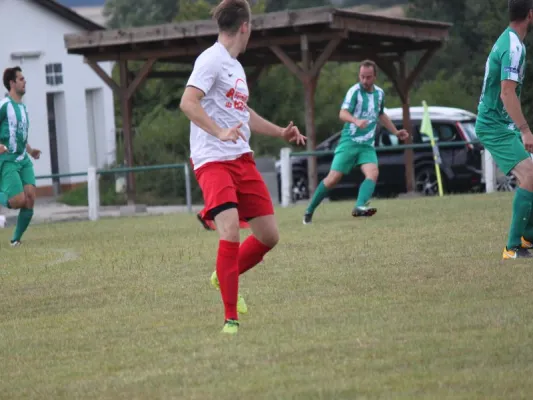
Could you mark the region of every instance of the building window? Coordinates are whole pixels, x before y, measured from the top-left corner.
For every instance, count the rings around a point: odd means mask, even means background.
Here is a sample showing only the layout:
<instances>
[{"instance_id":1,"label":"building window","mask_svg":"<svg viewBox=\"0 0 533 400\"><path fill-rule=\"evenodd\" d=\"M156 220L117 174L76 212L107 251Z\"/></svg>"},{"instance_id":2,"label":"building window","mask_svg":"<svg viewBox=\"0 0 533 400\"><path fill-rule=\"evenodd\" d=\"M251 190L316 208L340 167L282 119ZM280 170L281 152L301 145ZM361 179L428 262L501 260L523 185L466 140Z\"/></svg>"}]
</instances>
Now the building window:
<instances>
[{"instance_id":1,"label":"building window","mask_svg":"<svg viewBox=\"0 0 533 400\"><path fill-rule=\"evenodd\" d=\"M60 63L55 63L53 64L47 64L46 67L46 81L48 85L55 86L63 84L62 64Z\"/></svg>"}]
</instances>

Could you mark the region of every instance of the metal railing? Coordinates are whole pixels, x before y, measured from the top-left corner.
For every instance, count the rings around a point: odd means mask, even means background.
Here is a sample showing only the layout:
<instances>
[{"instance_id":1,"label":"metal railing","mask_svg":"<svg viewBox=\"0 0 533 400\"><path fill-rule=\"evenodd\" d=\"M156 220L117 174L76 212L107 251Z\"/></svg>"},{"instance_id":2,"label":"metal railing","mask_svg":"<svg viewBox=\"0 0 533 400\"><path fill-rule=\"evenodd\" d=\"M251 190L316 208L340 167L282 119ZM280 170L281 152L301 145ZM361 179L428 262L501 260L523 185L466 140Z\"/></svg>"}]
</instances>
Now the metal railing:
<instances>
[{"instance_id":1,"label":"metal railing","mask_svg":"<svg viewBox=\"0 0 533 400\"><path fill-rule=\"evenodd\" d=\"M333 150L311 151L303 151L293 152L291 148L283 148L280 152L280 166L281 188L281 203L282 207L288 207L292 202L292 172L291 157L307 157L332 155L336 152ZM496 181L496 169L492 157L488 151L482 149L482 161L483 181L485 184L485 191L488 193L495 191ZM425 149L432 150L433 146L429 143L414 143L412 144L381 146L374 147L377 152L383 152L400 151L410 149ZM437 151L441 148L446 148L461 147L467 145L476 145L481 143L478 139L471 141L436 142L435 147Z\"/></svg>"},{"instance_id":2,"label":"metal railing","mask_svg":"<svg viewBox=\"0 0 533 400\"><path fill-rule=\"evenodd\" d=\"M192 213L192 194L190 169L188 163L180 163L176 164L167 164L147 166L129 167L123 167L108 169L97 169L90 166L87 172L80 172L53 174L36 176L36 180L64 178L87 176L88 192L89 220L97 220L99 217L99 209L100 203L98 179L98 175L123 174L134 172L139 172L154 171L168 169L183 169L185 177L185 185L186 203L188 212Z\"/></svg>"}]
</instances>

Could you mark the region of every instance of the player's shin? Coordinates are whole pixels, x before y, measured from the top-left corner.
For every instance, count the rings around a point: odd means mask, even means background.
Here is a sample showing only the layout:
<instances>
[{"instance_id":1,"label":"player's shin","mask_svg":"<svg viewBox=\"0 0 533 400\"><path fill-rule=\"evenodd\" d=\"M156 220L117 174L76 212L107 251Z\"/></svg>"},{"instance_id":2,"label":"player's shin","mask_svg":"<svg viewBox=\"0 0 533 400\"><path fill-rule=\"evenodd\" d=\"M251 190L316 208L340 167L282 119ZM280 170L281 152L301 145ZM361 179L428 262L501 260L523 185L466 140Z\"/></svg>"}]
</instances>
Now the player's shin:
<instances>
[{"instance_id":1,"label":"player's shin","mask_svg":"<svg viewBox=\"0 0 533 400\"><path fill-rule=\"evenodd\" d=\"M272 249L258 240L254 235L250 235L241 245L239 251L238 263L239 269L239 274L242 274L249 270L259 263L263 258L266 253Z\"/></svg>"},{"instance_id":2,"label":"player's shin","mask_svg":"<svg viewBox=\"0 0 533 400\"><path fill-rule=\"evenodd\" d=\"M321 181L314 193L312 198L307 208L306 213L307 214L313 214L315 210L327 196L328 194L328 188L325 186L324 181Z\"/></svg>"},{"instance_id":3,"label":"player's shin","mask_svg":"<svg viewBox=\"0 0 533 400\"><path fill-rule=\"evenodd\" d=\"M516 248L521 246L521 237L527 235L527 228L530 223L531 213L533 205L533 192L531 192L522 188L518 188L515 193L513 204L513 212L507 246L508 249Z\"/></svg>"},{"instance_id":4,"label":"player's shin","mask_svg":"<svg viewBox=\"0 0 533 400\"><path fill-rule=\"evenodd\" d=\"M221 294L225 309L225 320L237 320L238 318L237 309L239 274L238 260L240 243L223 240L220 240L216 264L216 270L220 286Z\"/></svg>"},{"instance_id":5,"label":"player's shin","mask_svg":"<svg viewBox=\"0 0 533 400\"><path fill-rule=\"evenodd\" d=\"M12 242L20 242L23 235L27 229L30 223L34 213L33 209L22 208L19 213L17 220L17 224L12 238Z\"/></svg>"},{"instance_id":6,"label":"player's shin","mask_svg":"<svg viewBox=\"0 0 533 400\"><path fill-rule=\"evenodd\" d=\"M365 206L372 197L373 194L375 189L376 183L376 182L370 179L365 179L361 185L359 189L357 200L355 206L356 207L361 207Z\"/></svg>"}]
</instances>

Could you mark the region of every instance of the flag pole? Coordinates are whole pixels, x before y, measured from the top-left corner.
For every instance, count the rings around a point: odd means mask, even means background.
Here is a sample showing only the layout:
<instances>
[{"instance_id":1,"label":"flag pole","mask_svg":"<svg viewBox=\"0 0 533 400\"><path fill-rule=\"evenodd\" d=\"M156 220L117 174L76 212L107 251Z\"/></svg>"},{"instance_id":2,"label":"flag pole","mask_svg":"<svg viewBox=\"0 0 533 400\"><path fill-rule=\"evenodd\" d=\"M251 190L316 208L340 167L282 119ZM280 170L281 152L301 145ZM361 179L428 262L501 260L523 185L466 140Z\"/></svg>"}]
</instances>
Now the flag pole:
<instances>
[{"instance_id":1,"label":"flag pole","mask_svg":"<svg viewBox=\"0 0 533 400\"><path fill-rule=\"evenodd\" d=\"M436 144L434 136L427 103L423 100L422 104L424 108L424 113L423 118L422 125L419 132L426 135L430 138L430 142L432 147L434 160L435 169L437 180L438 187L439 197L443 197L443 190L440 166L442 162L438 146Z\"/></svg>"}]
</instances>

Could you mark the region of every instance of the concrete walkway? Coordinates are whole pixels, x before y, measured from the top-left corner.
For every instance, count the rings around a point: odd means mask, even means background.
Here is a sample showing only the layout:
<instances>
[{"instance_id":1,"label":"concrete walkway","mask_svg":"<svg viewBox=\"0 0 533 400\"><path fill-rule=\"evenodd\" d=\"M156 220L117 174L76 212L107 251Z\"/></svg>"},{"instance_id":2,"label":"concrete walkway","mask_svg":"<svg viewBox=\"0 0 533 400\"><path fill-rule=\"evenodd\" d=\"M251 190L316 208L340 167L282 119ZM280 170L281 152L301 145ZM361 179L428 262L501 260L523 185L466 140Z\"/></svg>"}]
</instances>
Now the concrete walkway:
<instances>
[{"instance_id":1,"label":"concrete walkway","mask_svg":"<svg viewBox=\"0 0 533 400\"><path fill-rule=\"evenodd\" d=\"M79 221L88 220L88 207L78 206L70 206L57 202L52 198L41 198L36 201L32 223L33 224L72 221ZM183 205L171 206L155 206L146 208L146 212L132 213L119 206L101 206L99 214L101 218L114 217L119 217L127 215L160 215L187 212L187 207ZM0 214L6 216L6 227L11 227L15 225L18 214L18 210L12 210L1 207ZM201 210L204 205L193 205L193 211L197 212Z\"/></svg>"}]
</instances>

